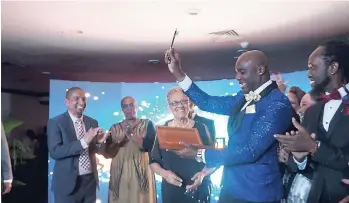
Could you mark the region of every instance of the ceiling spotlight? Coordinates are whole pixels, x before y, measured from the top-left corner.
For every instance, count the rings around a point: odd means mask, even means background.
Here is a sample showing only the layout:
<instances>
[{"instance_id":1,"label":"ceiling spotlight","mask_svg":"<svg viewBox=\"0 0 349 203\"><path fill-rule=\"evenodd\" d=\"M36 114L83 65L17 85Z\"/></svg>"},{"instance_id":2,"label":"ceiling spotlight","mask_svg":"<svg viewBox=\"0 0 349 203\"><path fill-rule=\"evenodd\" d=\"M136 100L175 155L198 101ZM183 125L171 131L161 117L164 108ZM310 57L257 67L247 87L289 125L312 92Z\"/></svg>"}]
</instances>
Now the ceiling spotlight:
<instances>
[{"instance_id":1,"label":"ceiling spotlight","mask_svg":"<svg viewBox=\"0 0 349 203\"><path fill-rule=\"evenodd\" d=\"M50 72L45 71L40 73L44 74L42 75L50 75L52 73Z\"/></svg>"},{"instance_id":2,"label":"ceiling spotlight","mask_svg":"<svg viewBox=\"0 0 349 203\"><path fill-rule=\"evenodd\" d=\"M160 61L156 59L151 59L147 61L149 62L148 63L156 64L160 63Z\"/></svg>"},{"instance_id":3,"label":"ceiling spotlight","mask_svg":"<svg viewBox=\"0 0 349 203\"><path fill-rule=\"evenodd\" d=\"M187 12L187 14L192 15L197 15L200 11L201 10L195 9L188 9Z\"/></svg>"},{"instance_id":4,"label":"ceiling spotlight","mask_svg":"<svg viewBox=\"0 0 349 203\"><path fill-rule=\"evenodd\" d=\"M243 49L247 48L247 47L249 44L249 42L241 42L240 45Z\"/></svg>"}]
</instances>

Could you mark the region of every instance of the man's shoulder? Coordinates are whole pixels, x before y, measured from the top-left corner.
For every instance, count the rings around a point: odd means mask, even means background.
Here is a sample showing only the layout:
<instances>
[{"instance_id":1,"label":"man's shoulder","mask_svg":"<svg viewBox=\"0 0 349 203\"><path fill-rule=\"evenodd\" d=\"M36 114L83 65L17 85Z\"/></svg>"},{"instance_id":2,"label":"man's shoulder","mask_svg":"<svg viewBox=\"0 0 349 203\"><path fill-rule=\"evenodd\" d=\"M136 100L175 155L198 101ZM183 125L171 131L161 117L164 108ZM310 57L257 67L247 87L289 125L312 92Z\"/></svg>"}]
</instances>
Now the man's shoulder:
<instances>
[{"instance_id":1,"label":"man's shoulder","mask_svg":"<svg viewBox=\"0 0 349 203\"><path fill-rule=\"evenodd\" d=\"M279 89L274 89L276 90L271 91L265 98L262 105L264 110L278 110L287 111L290 113L294 112L293 111L292 105L286 95L282 93Z\"/></svg>"},{"instance_id":2,"label":"man's shoulder","mask_svg":"<svg viewBox=\"0 0 349 203\"><path fill-rule=\"evenodd\" d=\"M60 114L49 119L49 122L59 122L67 118L66 116L66 112L61 114Z\"/></svg>"}]
</instances>

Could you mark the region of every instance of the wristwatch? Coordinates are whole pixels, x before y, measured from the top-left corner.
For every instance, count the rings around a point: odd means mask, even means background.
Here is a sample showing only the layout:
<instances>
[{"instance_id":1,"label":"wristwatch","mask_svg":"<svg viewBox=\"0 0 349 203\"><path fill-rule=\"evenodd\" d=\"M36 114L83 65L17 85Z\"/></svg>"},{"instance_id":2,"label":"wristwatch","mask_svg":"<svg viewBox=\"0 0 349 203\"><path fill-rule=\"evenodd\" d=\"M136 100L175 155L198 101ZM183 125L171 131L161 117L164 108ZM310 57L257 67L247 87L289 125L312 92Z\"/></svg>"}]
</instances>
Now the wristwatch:
<instances>
[{"instance_id":1,"label":"wristwatch","mask_svg":"<svg viewBox=\"0 0 349 203\"><path fill-rule=\"evenodd\" d=\"M202 152L203 150L202 149L198 149L197 154L195 159L199 162L203 162L203 161L202 154L203 156Z\"/></svg>"},{"instance_id":2,"label":"wristwatch","mask_svg":"<svg viewBox=\"0 0 349 203\"><path fill-rule=\"evenodd\" d=\"M315 154L318 150L321 144L321 142L320 141L316 141L315 152L310 154L313 156L315 155Z\"/></svg>"}]
</instances>

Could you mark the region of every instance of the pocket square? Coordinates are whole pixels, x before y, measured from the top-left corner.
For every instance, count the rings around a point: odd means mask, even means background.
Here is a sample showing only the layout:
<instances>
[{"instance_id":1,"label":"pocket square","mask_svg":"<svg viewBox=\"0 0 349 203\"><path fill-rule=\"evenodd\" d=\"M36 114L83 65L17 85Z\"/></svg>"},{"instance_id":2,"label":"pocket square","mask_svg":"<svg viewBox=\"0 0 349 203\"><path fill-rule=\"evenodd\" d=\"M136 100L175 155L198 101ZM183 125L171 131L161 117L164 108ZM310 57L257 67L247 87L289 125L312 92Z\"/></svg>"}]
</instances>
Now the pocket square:
<instances>
[{"instance_id":1,"label":"pocket square","mask_svg":"<svg viewBox=\"0 0 349 203\"><path fill-rule=\"evenodd\" d=\"M253 105L247 106L246 109L246 114L252 114L256 113L255 107L254 103Z\"/></svg>"}]
</instances>

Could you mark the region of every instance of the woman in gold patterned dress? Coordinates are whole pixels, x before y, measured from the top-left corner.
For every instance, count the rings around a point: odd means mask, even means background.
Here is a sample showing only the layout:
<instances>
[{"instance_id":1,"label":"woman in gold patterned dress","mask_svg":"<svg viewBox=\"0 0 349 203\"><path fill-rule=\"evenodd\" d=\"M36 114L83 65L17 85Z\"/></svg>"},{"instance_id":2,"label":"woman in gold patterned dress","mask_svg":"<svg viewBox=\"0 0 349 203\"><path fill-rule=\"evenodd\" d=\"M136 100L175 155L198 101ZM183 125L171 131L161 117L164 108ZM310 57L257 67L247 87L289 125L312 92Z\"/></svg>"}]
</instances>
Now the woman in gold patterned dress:
<instances>
[{"instance_id":1,"label":"woman in gold patterned dress","mask_svg":"<svg viewBox=\"0 0 349 203\"><path fill-rule=\"evenodd\" d=\"M155 136L155 130L151 121L146 119L136 119L137 107L135 100L131 97L124 97L121 102L122 110L125 116L125 120L121 122L112 125L111 130L110 128L111 135L107 140L105 145L104 156L107 158L112 158L110 173L110 177L108 197L108 203L156 203L156 195L154 174L152 172L149 167L149 159L148 152L150 152L152 148Z\"/></svg>"}]
</instances>

